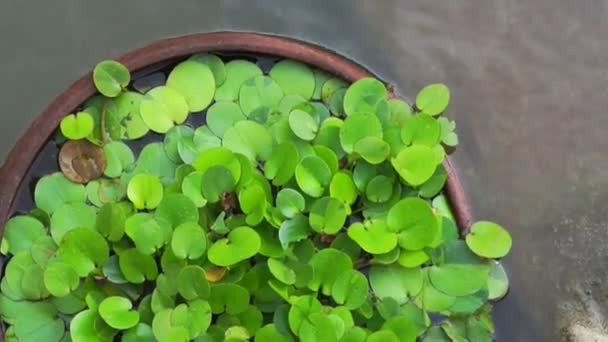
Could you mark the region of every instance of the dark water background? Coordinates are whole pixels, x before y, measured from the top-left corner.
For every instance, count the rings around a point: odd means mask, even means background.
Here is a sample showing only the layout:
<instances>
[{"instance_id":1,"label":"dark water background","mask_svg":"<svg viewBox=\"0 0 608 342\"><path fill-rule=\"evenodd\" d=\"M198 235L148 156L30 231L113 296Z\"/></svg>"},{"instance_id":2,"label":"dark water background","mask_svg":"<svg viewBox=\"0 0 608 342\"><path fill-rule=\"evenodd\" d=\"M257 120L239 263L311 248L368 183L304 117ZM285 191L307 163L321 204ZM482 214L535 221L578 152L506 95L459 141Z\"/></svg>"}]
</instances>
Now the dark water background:
<instances>
[{"instance_id":1,"label":"dark water background","mask_svg":"<svg viewBox=\"0 0 608 342\"><path fill-rule=\"evenodd\" d=\"M161 38L196 32L224 30L258 31L290 36L326 46L364 65L395 86L400 93L411 99L424 84L443 81L451 87L453 98L450 115L456 119L462 145L453 157L472 203L476 218L495 220L511 230L515 246L505 262L511 276L512 292L495 310L500 341L557 341L562 322L580 319L583 324L594 324L585 318L588 314L607 315L608 305L608 84L608 0L462 0L440 1L418 0L257 0L107 1L59 0L43 2L31 0L1 0L0 7L0 155L5 156L26 126L58 93L102 59L112 57Z\"/></svg>"}]
</instances>

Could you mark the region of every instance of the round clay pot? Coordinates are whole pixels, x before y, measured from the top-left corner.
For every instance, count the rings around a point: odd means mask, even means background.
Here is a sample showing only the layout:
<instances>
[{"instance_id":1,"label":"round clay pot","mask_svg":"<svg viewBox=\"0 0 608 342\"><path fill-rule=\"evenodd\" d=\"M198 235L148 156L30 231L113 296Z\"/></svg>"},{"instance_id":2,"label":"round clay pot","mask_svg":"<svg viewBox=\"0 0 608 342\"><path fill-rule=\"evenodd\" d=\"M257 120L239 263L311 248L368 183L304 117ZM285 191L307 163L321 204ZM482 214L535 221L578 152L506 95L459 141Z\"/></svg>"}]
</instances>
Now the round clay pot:
<instances>
[{"instance_id":1,"label":"round clay pot","mask_svg":"<svg viewBox=\"0 0 608 342\"><path fill-rule=\"evenodd\" d=\"M265 54L285 58L295 59L321 69L352 82L360 78L373 76L369 71L346 58L326 49L303 42L287 38L253 33L226 32L196 34L162 40L128 53L118 58L132 73L149 66L165 62L196 53L205 52L233 52ZM4 224L14 210L18 190L32 164L64 116L72 112L88 98L96 93L91 74L89 73L71 85L62 93L41 113L35 119L24 134L20 137L0 170L0 234L4 233ZM466 231L472 222L470 209L460 181L450 161L447 157L443 163L448 173L446 193L461 232Z\"/></svg>"}]
</instances>

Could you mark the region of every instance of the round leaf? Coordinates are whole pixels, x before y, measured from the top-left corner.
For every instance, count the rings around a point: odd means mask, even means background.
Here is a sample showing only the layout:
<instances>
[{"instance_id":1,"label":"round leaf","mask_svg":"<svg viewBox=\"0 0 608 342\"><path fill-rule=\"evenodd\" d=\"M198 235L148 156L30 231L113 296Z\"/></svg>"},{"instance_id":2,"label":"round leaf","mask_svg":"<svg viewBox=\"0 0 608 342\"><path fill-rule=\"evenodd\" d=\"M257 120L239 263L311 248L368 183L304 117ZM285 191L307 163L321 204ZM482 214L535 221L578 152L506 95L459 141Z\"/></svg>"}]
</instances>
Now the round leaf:
<instances>
[{"instance_id":1,"label":"round leaf","mask_svg":"<svg viewBox=\"0 0 608 342\"><path fill-rule=\"evenodd\" d=\"M95 86L100 93L107 97L115 97L130 83L130 74L128 69L120 63L112 60L105 60L96 65L93 71L93 79Z\"/></svg>"},{"instance_id":2,"label":"round leaf","mask_svg":"<svg viewBox=\"0 0 608 342\"><path fill-rule=\"evenodd\" d=\"M190 198L182 194L169 194L164 196L155 213L156 217L161 218L169 222L172 227L176 227L183 223L192 222L199 222L199 213L197 208Z\"/></svg>"},{"instance_id":3,"label":"round leaf","mask_svg":"<svg viewBox=\"0 0 608 342\"><path fill-rule=\"evenodd\" d=\"M218 240L209 248L208 255L209 261L218 266L230 266L242 261L250 258L257 254L261 246L261 240L257 232L251 228L244 226L233 229L228 235L227 238Z\"/></svg>"},{"instance_id":4,"label":"round leaf","mask_svg":"<svg viewBox=\"0 0 608 342\"><path fill-rule=\"evenodd\" d=\"M45 211L49 215L53 214L56 209L67 203L77 202L84 203L86 200L86 191L83 185L70 182L62 173L58 172L43 177L37 182L34 192L34 199L37 207Z\"/></svg>"},{"instance_id":5,"label":"round leaf","mask_svg":"<svg viewBox=\"0 0 608 342\"><path fill-rule=\"evenodd\" d=\"M303 211L305 207L305 200L303 196L297 191L289 188L284 188L277 193L276 200L276 205L283 215L288 218L293 218L297 214Z\"/></svg>"},{"instance_id":6,"label":"round leaf","mask_svg":"<svg viewBox=\"0 0 608 342\"><path fill-rule=\"evenodd\" d=\"M471 226L469 234L466 237L466 242L469 248L477 255L487 258L500 258L507 255L512 245L512 241L511 237L507 231L496 223L485 221L480 221L475 223Z\"/></svg>"},{"instance_id":7,"label":"round leaf","mask_svg":"<svg viewBox=\"0 0 608 342\"><path fill-rule=\"evenodd\" d=\"M297 166L295 172L296 181L298 185L303 192L313 197L320 197L325 192L325 188L329 185L332 176L330 168L324 160L316 156L308 156L303 158Z\"/></svg>"},{"instance_id":8,"label":"round leaf","mask_svg":"<svg viewBox=\"0 0 608 342\"><path fill-rule=\"evenodd\" d=\"M434 116L439 114L443 112L447 108L450 98L450 93L448 88L443 84L432 84L423 88L418 94L416 98L416 107L421 111L426 114Z\"/></svg>"},{"instance_id":9,"label":"round leaf","mask_svg":"<svg viewBox=\"0 0 608 342\"><path fill-rule=\"evenodd\" d=\"M424 145L430 147L434 147L439 143L441 135L441 126L434 118L426 114L422 113L407 120L401 131L401 137L404 144L408 145L412 144L417 145Z\"/></svg>"},{"instance_id":10,"label":"round leaf","mask_svg":"<svg viewBox=\"0 0 608 342\"><path fill-rule=\"evenodd\" d=\"M419 293L423 284L422 271L418 268L404 268L398 265L386 265L372 266L370 270L369 277L371 287L377 297L382 298L391 297L401 304L405 303L408 299L408 295L413 296Z\"/></svg>"},{"instance_id":11,"label":"round leaf","mask_svg":"<svg viewBox=\"0 0 608 342\"><path fill-rule=\"evenodd\" d=\"M215 55L211 54L195 54L188 59L190 60L207 65L212 72L214 76L215 81L215 85L219 87L225 81L226 77L226 72L224 63L221 58Z\"/></svg>"},{"instance_id":12,"label":"round leaf","mask_svg":"<svg viewBox=\"0 0 608 342\"><path fill-rule=\"evenodd\" d=\"M488 271L487 267L477 265L457 264L447 264L439 266L433 266L429 268L428 273L429 278L434 287L446 294L452 296L464 296L472 294L478 291L487 284Z\"/></svg>"},{"instance_id":13,"label":"round leaf","mask_svg":"<svg viewBox=\"0 0 608 342\"><path fill-rule=\"evenodd\" d=\"M226 129L223 140L223 146L229 149L233 152L243 154L253 161L257 159L262 160L267 160L272 151L272 138L267 128L256 122L248 120L237 121L232 127Z\"/></svg>"},{"instance_id":14,"label":"round leaf","mask_svg":"<svg viewBox=\"0 0 608 342\"><path fill-rule=\"evenodd\" d=\"M355 144L360 140L367 137L373 137L382 138L382 125L375 115L367 113L353 113L346 118L343 125L341 126L339 136L342 147L347 153L353 153Z\"/></svg>"},{"instance_id":15,"label":"round leaf","mask_svg":"<svg viewBox=\"0 0 608 342\"><path fill-rule=\"evenodd\" d=\"M358 244L362 249L371 254L382 254L387 253L394 249L397 245L397 236L394 232L390 232L386 224L382 221L370 221L372 222L360 223L358 222L351 225L347 231L348 236Z\"/></svg>"},{"instance_id":16,"label":"round leaf","mask_svg":"<svg viewBox=\"0 0 608 342\"><path fill-rule=\"evenodd\" d=\"M135 159L132 151L129 146L121 142L111 142L103 146L103 150L106 160L106 167L104 171L104 175L111 178L119 177L123 171L125 169L129 166L134 163Z\"/></svg>"},{"instance_id":17,"label":"round leaf","mask_svg":"<svg viewBox=\"0 0 608 342\"><path fill-rule=\"evenodd\" d=\"M132 304L130 300L126 298L118 296L111 296L113 297L108 297L101 302L99 306L99 314L108 325L115 329L124 330L131 328L139 323L139 313L136 311L132 311Z\"/></svg>"},{"instance_id":18,"label":"round leaf","mask_svg":"<svg viewBox=\"0 0 608 342\"><path fill-rule=\"evenodd\" d=\"M391 159L392 165L402 178L410 185L415 186L422 184L431 178L434 173L437 166L435 155L432 149L426 146L420 145L416 145L402 149L396 157Z\"/></svg>"},{"instance_id":19,"label":"round leaf","mask_svg":"<svg viewBox=\"0 0 608 342\"><path fill-rule=\"evenodd\" d=\"M432 243L439 231L438 221L433 212L429 204L424 200L417 198L405 198L392 206L387 215L387 223L390 230L399 233L399 243L401 247L410 250L419 250Z\"/></svg>"},{"instance_id":20,"label":"round leaf","mask_svg":"<svg viewBox=\"0 0 608 342\"><path fill-rule=\"evenodd\" d=\"M59 255L63 261L71 266L80 277L85 277L97 267L103 266L109 258L109 248L107 243L103 237L95 230L88 228L75 228L64 235L59 248Z\"/></svg>"},{"instance_id":21,"label":"round leaf","mask_svg":"<svg viewBox=\"0 0 608 342\"><path fill-rule=\"evenodd\" d=\"M146 280L154 280L158 275L158 270L156 262L152 256L143 254L136 249L129 249L119 254L119 263L120 269L126 279L131 283L139 284L144 282Z\"/></svg>"},{"instance_id":22,"label":"round leaf","mask_svg":"<svg viewBox=\"0 0 608 342\"><path fill-rule=\"evenodd\" d=\"M139 174L130 179L127 189L127 196L137 209L155 209L160 203L163 197L163 187L159 178L153 175L147 174Z\"/></svg>"},{"instance_id":23,"label":"round leaf","mask_svg":"<svg viewBox=\"0 0 608 342\"><path fill-rule=\"evenodd\" d=\"M4 234L3 239L9 243L9 253L16 254L22 251L29 251L32 247L38 238L45 236L46 232L42 223L33 217L20 215L14 217L7 221L4 227Z\"/></svg>"},{"instance_id":24,"label":"round leaf","mask_svg":"<svg viewBox=\"0 0 608 342\"><path fill-rule=\"evenodd\" d=\"M196 259L203 255L207 248L207 239L205 235L205 231L196 223L192 222L186 222L176 227L171 242L171 247L176 257L183 259Z\"/></svg>"},{"instance_id":25,"label":"round leaf","mask_svg":"<svg viewBox=\"0 0 608 342\"><path fill-rule=\"evenodd\" d=\"M84 112L77 112L79 113L67 115L63 118L60 123L60 129L63 135L67 138L73 140L77 140L85 138L90 135L93 131L94 125L95 124L93 118L90 113Z\"/></svg>"},{"instance_id":26,"label":"round leaf","mask_svg":"<svg viewBox=\"0 0 608 342\"><path fill-rule=\"evenodd\" d=\"M315 201L310 210L309 220L311 228L318 232L332 235L340 231L346 221L347 213L344 203L339 200L332 197L324 197Z\"/></svg>"},{"instance_id":27,"label":"round leaf","mask_svg":"<svg viewBox=\"0 0 608 342\"><path fill-rule=\"evenodd\" d=\"M272 78L265 76L256 76L245 81L241 87L239 93L239 103L245 115L249 117L254 111L262 109L272 109L278 106L283 96L283 92L281 88Z\"/></svg>"},{"instance_id":28,"label":"round leaf","mask_svg":"<svg viewBox=\"0 0 608 342\"><path fill-rule=\"evenodd\" d=\"M216 90L215 95L215 101L235 101L238 97L240 88L245 81L249 79L263 74L259 67L254 63L244 60L233 60L225 64L225 69L226 79Z\"/></svg>"},{"instance_id":29,"label":"round leaf","mask_svg":"<svg viewBox=\"0 0 608 342\"><path fill-rule=\"evenodd\" d=\"M147 93L141 101L140 108L141 117L147 126L153 131L159 133L165 133L176 124L182 124L186 119L188 114L189 106L185 98L175 89L165 86L161 86L152 89Z\"/></svg>"},{"instance_id":30,"label":"round leaf","mask_svg":"<svg viewBox=\"0 0 608 342\"><path fill-rule=\"evenodd\" d=\"M264 165L264 173L265 177L272 181L273 185L278 186L286 184L293 176L299 160L299 154L297 149L293 143L289 142L285 142L275 147L269 158Z\"/></svg>"},{"instance_id":31,"label":"round leaf","mask_svg":"<svg viewBox=\"0 0 608 342\"><path fill-rule=\"evenodd\" d=\"M371 164L378 164L384 161L390 154L390 147L385 141L378 137L375 137L366 137L356 142L353 147L353 152L357 153L366 161Z\"/></svg>"},{"instance_id":32,"label":"round leaf","mask_svg":"<svg viewBox=\"0 0 608 342\"><path fill-rule=\"evenodd\" d=\"M301 63L291 60L282 60L274 65L269 74L271 78L277 82L286 95L298 95L307 100L312 97L315 87L315 78L311 69L307 66Z\"/></svg>"},{"instance_id":33,"label":"round leaf","mask_svg":"<svg viewBox=\"0 0 608 342\"><path fill-rule=\"evenodd\" d=\"M353 270L348 270L348 271L341 273L337 278L332 287L332 297L338 304L343 305L350 310L356 310L364 303L368 296L368 291L369 291L367 278L360 272Z\"/></svg>"},{"instance_id":34,"label":"round leaf","mask_svg":"<svg viewBox=\"0 0 608 342\"><path fill-rule=\"evenodd\" d=\"M44 271L44 283L50 294L56 297L64 297L77 288L79 284L79 279L78 275L70 265L62 262L53 262Z\"/></svg>"},{"instance_id":35,"label":"round leaf","mask_svg":"<svg viewBox=\"0 0 608 342\"><path fill-rule=\"evenodd\" d=\"M309 141L313 140L318 130L318 124L316 120L307 112L299 109L294 109L289 115L289 124L291 129L296 136L304 140Z\"/></svg>"},{"instance_id":36,"label":"round leaf","mask_svg":"<svg viewBox=\"0 0 608 342\"><path fill-rule=\"evenodd\" d=\"M313 269L313 279L309 285L312 290L315 291L322 287L322 293L330 296L332 287L338 276L343 272L353 268L352 262L350 257L343 252L332 248L325 248L313 255L309 262Z\"/></svg>"},{"instance_id":37,"label":"round leaf","mask_svg":"<svg viewBox=\"0 0 608 342\"><path fill-rule=\"evenodd\" d=\"M359 112L374 113L378 102L387 99L387 89L381 82L374 78L363 78L358 80L349 87L344 96L344 110L347 115L351 115Z\"/></svg>"},{"instance_id":38,"label":"round leaf","mask_svg":"<svg viewBox=\"0 0 608 342\"><path fill-rule=\"evenodd\" d=\"M233 126L237 122L247 119L246 118L241 109L237 104L227 101L220 101L215 103L208 109L206 119L209 130L218 137L222 138L225 132L228 128Z\"/></svg>"},{"instance_id":39,"label":"round leaf","mask_svg":"<svg viewBox=\"0 0 608 342\"><path fill-rule=\"evenodd\" d=\"M183 268L179 273L177 280L177 289L182 297L187 300L190 301L194 300L198 298L203 299L208 299L210 292L209 282L207 281L204 269L198 266L191 265Z\"/></svg>"},{"instance_id":40,"label":"round leaf","mask_svg":"<svg viewBox=\"0 0 608 342\"><path fill-rule=\"evenodd\" d=\"M508 276L504 268L501 263L495 262L492 267L490 271L487 283L489 294L488 298L491 300L498 300L504 297L508 293L509 283Z\"/></svg>"},{"instance_id":41,"label":"round leaf","mask_svg":"<svg viewBox=\"0 0 608 342\"><path fill-rule=\"evenodd\" d=\"M167 86L176 90L182 95L186 101L191 112L195 112L203 110L210 104L213 99L215 91L215 79L211 70L207 65L193 61L187 60L176 65L169 75L166 82Z\"/></svg>"},{"instance_id":42,"label":"round leaf","mask_svg":"<svg viewBox=\"0 0 608 342\"><path fill-rule=\"evenodd\" d=\"M334 174L330 184L330 197L336 198L340 200L344 203L349 206L355 202L358 196L356 187L351 174L345 171L341 171Z\"/></svg>"}]
</instances>

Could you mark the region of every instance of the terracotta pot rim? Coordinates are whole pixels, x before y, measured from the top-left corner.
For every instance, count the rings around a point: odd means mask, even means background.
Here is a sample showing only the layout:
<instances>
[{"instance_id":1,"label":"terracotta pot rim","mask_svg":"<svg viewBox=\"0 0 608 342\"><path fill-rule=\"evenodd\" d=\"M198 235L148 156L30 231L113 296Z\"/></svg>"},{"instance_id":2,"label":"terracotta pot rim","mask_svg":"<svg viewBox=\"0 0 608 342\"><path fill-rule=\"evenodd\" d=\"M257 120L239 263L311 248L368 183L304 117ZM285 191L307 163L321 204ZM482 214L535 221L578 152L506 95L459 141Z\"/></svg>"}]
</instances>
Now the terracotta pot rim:
<instances>
[{"instance_id":1,"label":"terracotta pot rim","mask_svg":"<svg viewBox=\"0 0 608 342\"><path fill-rule=\"evenodd\" d=\"M325 70L350 81L365 77L374 76L368 70L346 58L324 48L305 42L289 38L257 33L241 32L216 32L194 34L161 40L141 48L136 49L116 58L132 72L154 64L199 52L239 52L259 53L294 59ZM24 133L20 137L0 170L0 237L3 233L4 224L13 210L13 205L20 185L38 154L58 125L62 117L73 111L96 92L90 72L71 85L54 100L44 111L39 114ZM469 203L457 174L449 159L445 158L444 165L448 174L446 194L453 210L460 231L465 232L470 226L472 219Z\"/></svg>"}]
</instances>

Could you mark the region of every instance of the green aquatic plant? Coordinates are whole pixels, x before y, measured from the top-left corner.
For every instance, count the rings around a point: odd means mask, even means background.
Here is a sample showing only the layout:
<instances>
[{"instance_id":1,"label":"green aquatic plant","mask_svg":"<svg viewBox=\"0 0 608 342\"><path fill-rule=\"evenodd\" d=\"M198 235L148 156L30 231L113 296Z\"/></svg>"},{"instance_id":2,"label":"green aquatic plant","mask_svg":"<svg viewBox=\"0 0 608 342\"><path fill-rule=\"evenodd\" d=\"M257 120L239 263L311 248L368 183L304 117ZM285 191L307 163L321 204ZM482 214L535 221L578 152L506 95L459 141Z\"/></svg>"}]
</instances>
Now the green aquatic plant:
<instances>
[{"instance_id":1,"label":"green aquatic plant","mask_svg":"<svg viewBox=\"0 0 608 342\"><path fill-rule=\"evenodd\" d=\"M448 174L441 163L458 143L454 122L444 116L451 96L446 85L434 84L421 89L412 108L402 100L391 98L384 83L369 77L350 84L294 60L280 60L266 74L253 62L235 59L226 63L217 55L199 54L177 64L163 83L141 94L129 89L130 75L126 68L115 61L104 61L94 68L93 81L101 94L93 97L74 115L68 115L60 122L61 171L42 176L35 185L32 212L16 214L6 223L0 251L9 258L0 285L0 315L6 324L5 341L198 341L346 341L492 341L491 304L505 296L508 290L507 272L497 260L509 252L512 242L507 230L486 220L474 223L462 237L443 193ZM130 141L150 136L149 142L137 153ZM189 125L189 117L206 115L203 125Z\"/></svg>"}]
</instances>

